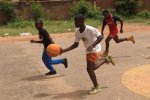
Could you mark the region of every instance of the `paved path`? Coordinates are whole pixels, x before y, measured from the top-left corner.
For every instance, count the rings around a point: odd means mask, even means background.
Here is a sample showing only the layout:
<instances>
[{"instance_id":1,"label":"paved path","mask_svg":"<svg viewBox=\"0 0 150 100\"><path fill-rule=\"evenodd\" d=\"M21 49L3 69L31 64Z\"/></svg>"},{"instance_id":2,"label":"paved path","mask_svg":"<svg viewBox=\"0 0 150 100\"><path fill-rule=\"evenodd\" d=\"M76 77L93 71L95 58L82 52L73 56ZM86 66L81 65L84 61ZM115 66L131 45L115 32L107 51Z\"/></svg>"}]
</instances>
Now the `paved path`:
<instances>
[{"instance_id":1,"label":"paved path","mask_svg":"<svg viewBox=\"0 0 150 100\"><path fill-rule=\"evenodd\" d=\"M92 84L86 71L86 67L84 49L82 42L80 44L79 48L75 50L62 55L59 58L67 57L69 61L69 67L70 68L66 69L61 65L54 66L57 70L58 74L54 76L47 77L42 75L48 71L41 62L42 45L36 44L30 44L29 41L17 41L1 42L0 45L0 100L150 100L150 98L145 97L135 93L127 89L122 83L122 75L127 71L132 68L139 67L137 66L150 64L150 32L146 32L144 33L136 33L134 34L136 41L136 45L127 42L119 44L114 43L114 41L111 41L110 49L116 63L116 67L109 65L105 65L96 71L98 81L103 88L99 94L93 95L88 95L87 92L91 88ZM55 37L55 41L63 47L69 46L74 40L72 33L68 35L61 37ZM122 37L130 35L130 33L125 33L120 36ZM103 51L104 49L104 40L102 43ZM145 80L149 82L150 80Z\"/></svg>"}]
</instances>

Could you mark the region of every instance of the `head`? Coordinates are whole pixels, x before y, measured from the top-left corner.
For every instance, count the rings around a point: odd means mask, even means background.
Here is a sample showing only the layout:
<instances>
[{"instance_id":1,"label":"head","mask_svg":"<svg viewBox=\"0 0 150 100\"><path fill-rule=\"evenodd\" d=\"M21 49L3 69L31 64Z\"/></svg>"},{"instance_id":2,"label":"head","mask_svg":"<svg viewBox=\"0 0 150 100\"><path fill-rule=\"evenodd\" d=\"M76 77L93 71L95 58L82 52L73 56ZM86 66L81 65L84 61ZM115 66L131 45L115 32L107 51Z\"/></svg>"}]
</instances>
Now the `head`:
<instances>
[{"instance_id":1,"label":"head","mask_svg":"<svg viewBox=\"0 0 150 100\"><path fill-rule=\"evenodd\" d=\"M103 16L106 18L108 18L110 16L110 12L108 10L104 10L103 12Z\"/></svg>"},{"instance_id":2,"label":"head","mask_svg":"<svg viewBox=\"0 0 150 100\"><path fill-rule=\"evenodd\" d=\"M35 21L35 26L37 30L41 29L43 26L43 21L39 19Z\"/></svg>"},{"instance_id":3,"label":"head","mask_svg":"<svg viewBox=\"0 0 150 100\"><path fill-rule=\"evenodd\" d=\"M84 27L84 23L85 19L83 14L77 14L75 17L74 22L75 20L75 26L78 28L82 27L83 25Z\"/></svg>"}]
</instances>

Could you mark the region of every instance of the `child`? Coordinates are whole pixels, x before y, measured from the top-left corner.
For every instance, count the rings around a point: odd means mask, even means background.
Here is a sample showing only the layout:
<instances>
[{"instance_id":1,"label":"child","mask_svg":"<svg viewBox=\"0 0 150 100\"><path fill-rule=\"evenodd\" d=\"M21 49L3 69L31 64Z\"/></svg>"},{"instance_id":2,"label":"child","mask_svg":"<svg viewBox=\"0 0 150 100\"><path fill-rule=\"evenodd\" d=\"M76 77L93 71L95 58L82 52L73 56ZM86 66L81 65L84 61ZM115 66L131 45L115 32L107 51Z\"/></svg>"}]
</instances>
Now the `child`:
<instances>
[{"instance_id":1,"label":"child","mask_svg":"<svg viewBox=\"0 0 150 100\"><path fill-rule=\"evenodd\" d=\"M52 58L47 55L46 50L47 46L54 43L52 39L49 35L47 31L43 28L43 24L42 20L38 20L36 21L35 22L35 26L38 31L39 31L39 35L38 33L39 37L40 40L39 41L33 40L31 40L31 43L41 43L45 46L44 47L42 58L43 62L45 65L50 71L44 75L52 75L56 74L56 70L54 69L52 65L55 64L64 64L65 68L69 67L68 66L67 60L65 57L64 59L52 60Z\"/></svg>"},{"instance_id":2,"label":"child","mask_svg":"<svg viewBox=\"0 0 150 100\"><path fill-rule=\"evenodd\" d=\"M85 20L83 15L82 14L78 14L77 16L76 14L74 21L75 19L75 25L77 28L76 32L75 33L75 42L69 47L65 49L62 49L62 53L64 53L73 49L77 48L79 44L79 41L82 40L85 46L86 50L87 69L87 71L90 77L92 82L93 82L94 88L93 87L91 91L89 91L89 94L93 94L97 93L101 90L96 78L95 72L94 71L100 67L102 65L106 63L110 63L109 62L113 64L114 66L114 62L112 60L111 56L109 56L106 58L101 58L100 60L100 55L101 47L100 43L103 38L103 37L99 31L93 27L89 26L84 24L84 20Z\"/></svg>"},{"instance_id":3,"label":"child","mask_svg":"<svg viewBox=\"0 0 150 100\"><path fill-rule=\"evenodd\" d=\"M133 41L131 42L135 43L135 41L133 37L134 36L131 36L127 38L119 38L117 34L118 34L118 32L117 23L115 22L120 21L121 24L120 33L123 33L123 22L120 18L116 16L112 16L108 10L104 10L103 13L104 18L101 32L102 34L102 36L106 25L108 25L110 33L109 34L105 41L106 43L106 49L104 53L101 55L104 57L108 56L109 52L109 43L111 39L114 39L115 42L118 43L125 41Z\"/></svg>"}]
</instances>

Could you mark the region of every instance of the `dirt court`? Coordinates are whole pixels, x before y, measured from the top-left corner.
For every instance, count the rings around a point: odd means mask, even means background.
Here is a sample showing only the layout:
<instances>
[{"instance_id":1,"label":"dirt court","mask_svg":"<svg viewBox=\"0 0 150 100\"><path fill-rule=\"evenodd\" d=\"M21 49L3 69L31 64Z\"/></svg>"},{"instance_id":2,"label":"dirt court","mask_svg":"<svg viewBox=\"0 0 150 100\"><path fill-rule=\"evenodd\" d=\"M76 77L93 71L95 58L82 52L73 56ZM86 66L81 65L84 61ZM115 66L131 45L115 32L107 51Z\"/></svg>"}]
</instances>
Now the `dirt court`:
<instances>
[{"instance_id":1,"label":"dirt court","mask_svg":"<svg viewBox=\"0 0 150 100\"><path fill-rule=\"evenodd\" d=\"M85 53L83 45L81 41L79 48L78 48L53 59L67 57L69 64L69 68L65 69L62 65L56 65L55 67L58 73L57 75L51 76L43 76L48 71L42 62L41 58L43 46L39 44L32 44L28 41L34 38L35 40L38 36L27 36L5 37L0 37L0 72L0 100L150 100L150 37L150 26L139 24L124 24L124 33L118 36L123 37L133 34L136 40L136 44L132 44L131 42L126 42L117 44L112 40L110 46L110 51L116 63L116 66L109 65L105 65L100 68L96 71L97 78L102 90L100 93L93 95L88 95L88 91L92 88L92 84L86 70ZM53 34L51 35L56 43L60 44L63 48L67 47L74 42L74 33L64 33L62 34ZM105 47L104 39L101 44L102 44L102 51Z\"/></svg>"}]
</instances>

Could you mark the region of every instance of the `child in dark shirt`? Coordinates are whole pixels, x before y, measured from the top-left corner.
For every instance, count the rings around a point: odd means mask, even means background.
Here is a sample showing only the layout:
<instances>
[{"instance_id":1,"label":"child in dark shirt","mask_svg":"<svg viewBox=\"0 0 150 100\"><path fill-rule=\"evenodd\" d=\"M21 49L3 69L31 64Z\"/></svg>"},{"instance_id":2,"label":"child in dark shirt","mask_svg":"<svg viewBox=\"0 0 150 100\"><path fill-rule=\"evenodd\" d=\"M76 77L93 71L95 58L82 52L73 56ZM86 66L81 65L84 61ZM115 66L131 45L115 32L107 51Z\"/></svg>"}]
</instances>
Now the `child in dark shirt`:
<instances>
[{"instance_id":1,"label":"child in dark shirt","mask_svg":"<svg viewBox=\"0 0 150 100\"><path fill-rule=\"evenodd\" d=\"M62 59L52 60L52 57L49 57L46 52L46 48L49 47L47 46L54 43L52 39L48 33L43 27L43 21L42 20L39 20L35 21L35 26L38 31L39 31L38 36L39 34L39 38L40 40L39 41L33 40L31 40L31 43L41 43L45 46L44 47L42 58L43 62L45 65L50 71L44 75L52 75L56 74L56 70L54 69L52 65L57 64L64 64L65 68L69 67L68 66L67 59L66 58Z\"/></svg>"}]
</instances>

